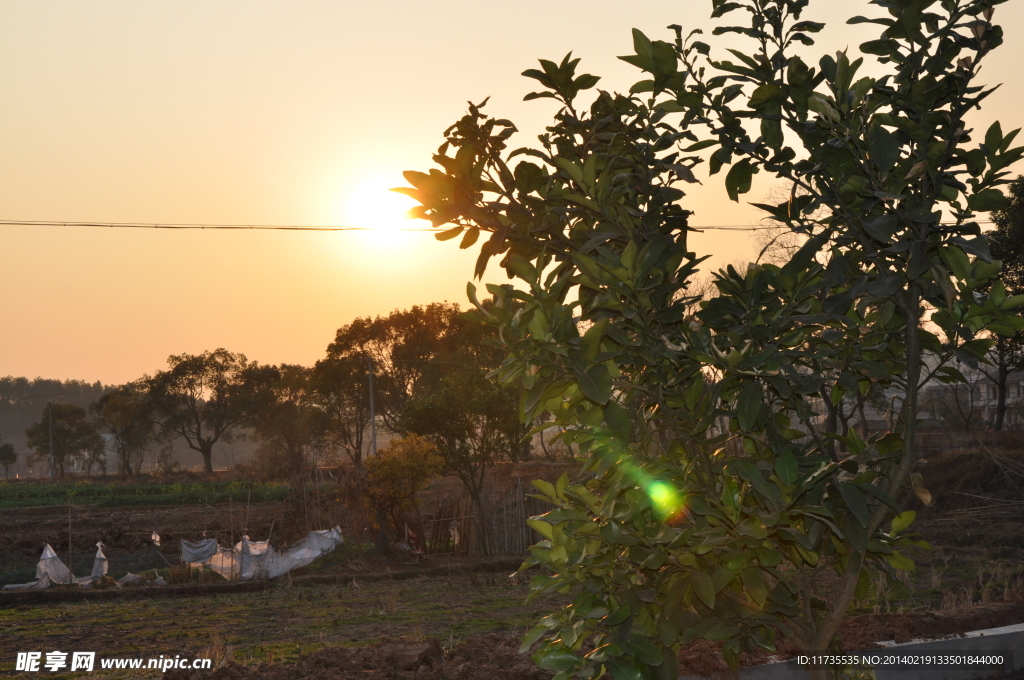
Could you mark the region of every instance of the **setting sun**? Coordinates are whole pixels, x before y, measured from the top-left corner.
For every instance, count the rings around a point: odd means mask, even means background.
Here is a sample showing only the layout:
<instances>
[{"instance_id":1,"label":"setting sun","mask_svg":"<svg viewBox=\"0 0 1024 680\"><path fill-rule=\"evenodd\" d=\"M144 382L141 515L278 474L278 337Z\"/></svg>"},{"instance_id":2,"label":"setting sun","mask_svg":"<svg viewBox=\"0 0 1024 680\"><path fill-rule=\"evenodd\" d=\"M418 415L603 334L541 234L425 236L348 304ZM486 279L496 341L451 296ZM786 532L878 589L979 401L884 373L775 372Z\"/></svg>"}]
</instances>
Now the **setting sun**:
<instances>
[{"instance_id":1,"label":"setting sun","mask_svg":"<svg viewBox=\"0 0 1024 680\"><path fill-rule=\"evenodd\" d=\"M353 187L344 197L341 207L345 225L384 231L396 231L430 225L425 222L410 219L406 212L416 204L413 199L389 190L401 183L401 179L378 177Z\"/></svg>"}]
</instances>

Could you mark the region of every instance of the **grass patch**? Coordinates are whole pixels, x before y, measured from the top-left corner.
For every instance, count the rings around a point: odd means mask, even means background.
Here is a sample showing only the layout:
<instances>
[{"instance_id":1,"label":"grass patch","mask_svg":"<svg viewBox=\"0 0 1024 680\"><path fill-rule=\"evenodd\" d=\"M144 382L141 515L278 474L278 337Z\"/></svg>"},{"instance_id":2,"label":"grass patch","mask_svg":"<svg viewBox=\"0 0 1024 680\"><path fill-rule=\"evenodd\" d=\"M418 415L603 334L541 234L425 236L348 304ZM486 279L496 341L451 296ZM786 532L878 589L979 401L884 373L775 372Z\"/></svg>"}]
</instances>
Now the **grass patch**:
<instances>
[{"instance_id":1,"label":"grass patch","mask_svg":"<svg viewBox=\"0 0 1024 680\"><path fill-rule=\"evenodd\" d=\"M498 584L474 583L469 575L365 583L357 589L339 585L285 586L277 583L260 592L224 594L176 599L82 601L0 609L0 648L24 650L64 649L72 636L78 649L96 650L98 658L125 656L150 657L173 655L205 657L219 644L222 650L230 647L233 660L246 665L268 660L289 661L304 653L327 646L365 645L384 637L437 637L443 644L483 632L525 633L540 616L565 603L565 597L553 595L526 604L527 586L500 579ZM0 658L0 675L13 670L14 657ZM104 680L131 676L111 671Z\"/></svg>"},{"instance_id":2,"label":"grass patch","mask_svg":"<svg viewBox=\"0 0 1024 680\"><path fill-rule=\"evenodd\" d=\"M79 481L60 483L5 483L0 480L0 508L9 508L65 505L69 503L78 505L113 506L212 504L223 503L233 499L240 502L248 499L253 503L273 502L282 500L287 496L289 488L286 484L237 481L224 481L164 484L107 483L88 481Z\"/></svg>"}]
</instances>

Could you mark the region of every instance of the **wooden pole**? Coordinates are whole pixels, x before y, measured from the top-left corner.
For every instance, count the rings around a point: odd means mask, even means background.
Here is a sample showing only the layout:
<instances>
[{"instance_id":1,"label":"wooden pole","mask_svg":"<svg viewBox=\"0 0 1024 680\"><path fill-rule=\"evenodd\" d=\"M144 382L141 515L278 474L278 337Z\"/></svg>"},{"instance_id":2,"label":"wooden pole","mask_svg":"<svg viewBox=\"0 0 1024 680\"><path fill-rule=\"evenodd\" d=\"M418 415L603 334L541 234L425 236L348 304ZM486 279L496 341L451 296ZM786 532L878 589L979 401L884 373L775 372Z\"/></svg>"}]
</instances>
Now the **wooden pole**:
<instances>
[{"instance_id":1,"label":"wooden pole","mask_svg":"<svg viewBox=\"0 0 1024 680\"><path fill-rule=\"evenodd\" d=\"M242 529L243 533L247 533L248 529L248 521L250 504L251 496L251 489L248 491L246 507L244 524Z\"/></svg>"},{"instance_id":2,"label":"wooden pole","mask_svg":"<svg viewBox=\"0 0 1024 680\"><path fill-rule=\"evenodd\" d=\"M68 508L68 540L69 558L68 562L69 576L69 581L73 577L72 568L73 557L72 546L72 511L69 497Z\"/></svg>"}]
</instances>

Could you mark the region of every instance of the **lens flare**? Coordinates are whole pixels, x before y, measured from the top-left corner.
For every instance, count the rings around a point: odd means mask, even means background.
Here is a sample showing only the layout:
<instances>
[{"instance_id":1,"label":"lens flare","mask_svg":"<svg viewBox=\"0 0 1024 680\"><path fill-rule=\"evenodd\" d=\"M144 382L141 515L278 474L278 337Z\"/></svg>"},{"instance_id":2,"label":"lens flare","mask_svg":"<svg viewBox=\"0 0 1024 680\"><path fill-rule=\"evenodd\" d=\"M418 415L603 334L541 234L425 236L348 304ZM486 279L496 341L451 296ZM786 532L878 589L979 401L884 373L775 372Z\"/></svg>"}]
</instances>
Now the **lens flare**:
<instances>
[{"instance_id":1,"label":"lens flare","mask_svg":"<svg viewBox=\"0 0 1024 680\"><path fill-rule=\"evenodd\" d=\"M673 518L679 515L683 510L683 499L676 489L670 484L664 481L656 480L647 485L646 491L652 502L656 511L663 520Z\"/></svg>"},{"instance_id":2,"label":"lens flare","mask_svg":"<svg viewBox=\"0 0 1024 680\"><path fill-rule=\"evenodd\" d=\"M617 466L621 473L644 491L651 501L654 510L660 521L674 523L687 515L685 496L671 483L657 478L635 463L630 452L610 435L599 433L593 446L596 453L607 460L609 465Z\"/></svg>"}]
</instances>

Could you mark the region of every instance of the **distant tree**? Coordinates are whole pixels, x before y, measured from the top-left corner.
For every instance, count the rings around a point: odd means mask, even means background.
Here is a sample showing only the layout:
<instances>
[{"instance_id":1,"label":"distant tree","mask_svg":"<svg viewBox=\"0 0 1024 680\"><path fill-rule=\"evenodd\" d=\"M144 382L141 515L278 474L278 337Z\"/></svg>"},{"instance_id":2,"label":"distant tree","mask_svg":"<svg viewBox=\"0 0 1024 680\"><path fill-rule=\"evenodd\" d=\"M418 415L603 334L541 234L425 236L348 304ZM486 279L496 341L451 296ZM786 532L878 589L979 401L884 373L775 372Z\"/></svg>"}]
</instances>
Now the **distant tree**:
<instances>
[{"instance_id":1,"label":"distant tree","mask_svg":"<svg viewBox=\"0 0 1024 680\"><path fill-rule=\"evenodd\" d=\"M466 363L446 372L436 380L421 386L407 404L401 422L402 431L422 436L435 446L441 461L441 471L459 477L485 527L490 511L483 492L487 469L501 459L517 459L521 454L524 429L518 417L519 393L513 386L501 385L487 377L487 368ZM485 532L481 532L480 538L484 552L489 552L489 542Z\"/></svg>"},{"instance_id":2,"label":"distant tree","mask_svg":"<svg viewBox=\"0 0 1024 680\"><path fill-rule=\"evenodd\" d=\"M354 372L366 369L367 358L373 359L374 369L374 390L376 414L387 428L397 432L397 424L405 404L414 392L428 362L442 358L456 351L460 328L460 307L453 303L433 303L426 306L414 306L407 310L395 310L386 317L358 318L351 323L338 329L335 340L327 348L327 360L344 361L352 364Z\"/></svg>"},{"instance_id":3,"label":"distant tree","mask_svg":"<svg viewBox=\"0 0 1024 680\"><path fill-rule=\"evenodd\" d=\"M106 393L91 405L90 409L98 425L112 436L117 458L117 469L120 474L134 476L140 473L146 451L155 439L155 430L153 418L153 405L142 383L127 383Z\"/></svg>"},{"instance_id":4,"label":"distant tree","mask_svg":"<svg viewBox=\"0 0 1024 680\"><path fill-rule=\"evenodd\" d=\"M1002 261L998 282L1004 289L1000 292L994 284L991 294L995 297L1005 298L1024 294L1024 176L1020 176L1009 185L1008 197L1010 201L1005 208L990 213L997 229L988 233L992 258ZM995 335L995 343L989 354L990 365L981 364L981 369L989 379L995 383L997 391L997 404L993 430L1003 430L1007 409L1007 381L1010 373L1024 370L1024 331L1018 330L1011 335Z\"/></svg>"},{"instance_id":5,"label":"distant tree","mask_svg":"<svg viewBox=\"0 0 1024 680\"><path fill-rule=\"evenodd\" d=\"M0 444L0 465L3 465L5 472L5 479L9 479L9 467L13 465L17 462L17 456L13 444L9 443Z\"/></svg>"},{"instance_id":6,"label":"distant tree","mask_svg":"<svg viewBox=\"0 0 1024 680\"><path fill-rule=\"evenodd\" d=\"M386 448L366 461L365 492L373 507L378 509L378 524L389 522L395 535L400 531L407 513L415 517L416 531L422 536L422 524L419 520L419 512L416 494L427 487L428 482L441 468L442 462L433 444L425 438L413 435L391 440ZM388 537L379 542L388 543ZM381 526L381 531L386 530L386 526Z\"/></svg>"},{"instance_id":7,"label":"distant tree","mask_svg":"<svg viewBox=\"0 0 1024 680\"><path fill-rule=\"evenodd\" d=\"M212 352L208 351L200 355L173 355L168 358L168 368L147 380L147 386L160 427L161 434L165 439L182 437L188 446L202 455L206 472L213 472L212 454L214 445L220 441L229 442L233 441L233 430L244 417L239 398L239 387L242 374L249 365L245 356L221 348Z\"/></svg>"},{"instance_id":8,"label":"distant tree","mask_svg":"<svg viewBox=\"0 0 1024 680\"><path fill-rule=\"evenodd\" d=\"M35 454L29 459L29 463L48 460L50 452L50 429L48 408L52 408L52 424L54 464L58 475L64 478L66 461L85 458L96 462L104 450L104 441L88 418L85 408L69 404L52 404L52 407L44 407L39 421L28 428L25 433L29 445Z\"/></svg>"},{"instance_id":9,"label":"distant tree","mask_svg":"<svg viewBox=\"0 0 1024 680\"><path fill-rule=\"evenodd\" d=\"M368 362L357 358L341 359L327 358L317 362L313 369L311 378L312 398L326 416L325 435L335 448L343 450L354 465L362 466L366 434L370 419L368 373Z\"/></svg>"},{"instance_id":10,"label":"distant tree","mask_svg":"<svg viewBox=\"0 0 1024 680\"><path fill-rule=\"evenodd\" d=\"M6 376L0 378L0 438L13 444L17 450L27 449L27 445L24 441L24 432L35 420L40 409L44 408L48 401L79 405L86 408L103 394L108 388L97 382L90 383L78 380L61 380L40 378L30 379L23 377Z\"/></svg>"},{"instance_id":11,"label":"distant tree","mask_svg":"<svg viewBox=\"0 0 1024 680\"><path fill-rule=\"evenodd\" d=\"M311 381L312 369L303 366L283 364L279 366L251 366L241 373L238 394L238 405L244 412L244 423L253 428L256 437L271 448L282 463L282 474L300 472L305 465L308 451L318 446L323 440L326 427L326 418L323 410L317 407L311 398Z\"/></svg>"}]
</instances>

